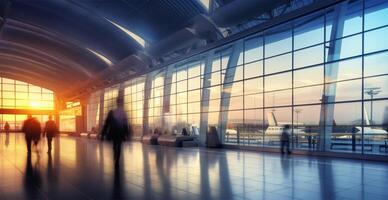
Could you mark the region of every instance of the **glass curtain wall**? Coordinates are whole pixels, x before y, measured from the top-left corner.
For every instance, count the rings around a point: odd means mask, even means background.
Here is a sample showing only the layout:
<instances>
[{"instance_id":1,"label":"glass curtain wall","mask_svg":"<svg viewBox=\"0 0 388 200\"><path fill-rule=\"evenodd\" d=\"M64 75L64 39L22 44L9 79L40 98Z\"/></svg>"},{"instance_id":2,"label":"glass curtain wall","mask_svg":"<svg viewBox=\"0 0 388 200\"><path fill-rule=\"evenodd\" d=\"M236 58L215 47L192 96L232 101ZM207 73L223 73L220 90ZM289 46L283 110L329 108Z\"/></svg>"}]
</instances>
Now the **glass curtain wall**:
<instances>
[{"instance_id":1,"label":"glass curtain wall","mask_svg":"<svg viewBox=\"0 0 388 200\"><path fill-rule=\"evenodd\" d=\"M28 83L6 78L0 77L0 109L6 109L8 113L13 110L28 110L54 110L54 92ZM0 130L3 130L6 122L10 125L11 131L20 131L22 127L23 122L28 116L24 114L4 114L0 113ZM47 122L48 116L46 115L34 115L43 125L46 120Z\"/></svg>"},{"instance_id":2,"label":"glass curtain wall","mask_svg":"<svg viewBox=\"0 0 388 200\"><path fill-rule=\"evenodd\" d=\"M106 88L104 91L104 106L103 119L105 120L110 110L117 108L117 104L116 102L118 95L118 87L120 87L116 85L109 88Z\"/></svg>"},{"instance_id":3,"label":"glass curtain wall","mask_svg":"<svg viewBox=\"0 0 388 200\"><path fill-rule=\"evenodd\" d=\"M144 96L144 89L145 81L144 77L140 77L126 82L125 85L124 92L124 96L125 108L127 112L128 116L128 119L132 129L135 137L139 137L142 135L143 131L143 118Z\"/></svg>"},{"instance_id":4,"label":"glass curtain wall","mask_svg":"<svg viewBox=\"0 0 388 200\"><path fill-rule=\"evenodd\" d=\"M355 0L345 1L317 12L295 19L218 48L167 67L163 71L152 72L152 89L148 106L148 122L151 129L160 128L179 133L183 127L191 131L200 125L213 126L217 127L223 144L269 147L279 147L281 133L285 124L291 125L292 148L316 151L330 151L372 154L386 154L388 150L388 68L388 43L384 42L388 31L388 2L380 0ZM139 79L129 80L130 86L126 87L127 107L133 124L141 124L143 115L144 83L143 77L140 89L136 87Z\"/></svg>"},{"instance_id":5,"label":"glass curtain wall","mask_svg":"<svg viewBox=\"0 0 388 200\"><path fill-rule=\"evenodd\" d=\"M155 71L153 78L152 77L152 82L150 94L148 101L148 119L149 129L153 131L156 127L160 129L163 125L162 124L162 110L163 106L164 84L164 71L157 71L156 73Z\"/></svg>"},{"instance_id":6,"label":"glass curtain wall","mask_svg":"<svg viewBox=\"0 0 388 200\"><path fill-rule=\"evenodd\" d=\"M51 91L31 84L11 79L3 78L0 77L0 108L7 109L23 109L46 110L54 110L54 93Z\"/></svg>"}]
</instances>

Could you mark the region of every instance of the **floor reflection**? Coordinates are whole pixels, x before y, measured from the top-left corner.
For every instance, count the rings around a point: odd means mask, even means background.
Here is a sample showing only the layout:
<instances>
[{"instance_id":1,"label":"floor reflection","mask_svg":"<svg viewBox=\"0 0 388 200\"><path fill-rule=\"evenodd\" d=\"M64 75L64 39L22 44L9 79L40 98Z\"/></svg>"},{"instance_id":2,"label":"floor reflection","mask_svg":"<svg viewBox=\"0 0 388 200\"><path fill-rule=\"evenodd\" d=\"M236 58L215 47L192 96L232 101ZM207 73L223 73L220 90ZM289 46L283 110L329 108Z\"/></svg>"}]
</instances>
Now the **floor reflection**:
<instances>
[{"instance_id":1,"label":"floor reflection","mask_svg":"<svg viewBox=\"0 0 388 200\"><path fill-rule=\"evenodd\" d=\"M41 188L42 184L42 179L40 169L40 155L36 153L36 157L34 163L32 161L32 157L31 153L27 155L24 182L24 189L26 196L30 199L38 199L40 196L39 192L39 188Z\"/></svg>"},{"instance_id":2,"label":"floor reflection","mask_svg":"<svg viewBox=\"0 0 388 200\"><path fill-rule=\"evenodd\" d=\"M5 146L8 147L10 142L10 138L9 134L6 134L5 141Z\"/></svg>"},{"instance_id":3,"label":"floor reflection","mask_svg":"<svg viewBox=\"0 0 388 200\"><path fill-rule=\"evenodd\" d=\"M166 199L170 200L181 199L311 199L361 199L365 198L384 199L388 193L384 187L388 182L388 164L356 160L316 157L292 156L282 156L278 154L239 151L235 150L194 148L175 148L143 145L137 142L127 143L123 146L123 155L120 167L115 169L112 157L112 147L111 143L81 138L60 137L55 140L52 154L33 152L27 155L23 135L19 134L9 136L7 147L5 142L8 138L0 133L1 144L0 149L0 199ZM40 152L46 152L47 146L42 144Z\"/></svg>"},{"instance_id":4,"label":"floor reflection","mask_svg":"<svg viewBox=\"0 0 388 200\"><path fill-rule=\"evenodd\" d=\"M119 168L115 168L114 173L113 185L112 194L112 199L124 199L125 196L123 194L123 181L125 184L124 172L122 167L117 167Z\"/></svg>"}]
</instances>

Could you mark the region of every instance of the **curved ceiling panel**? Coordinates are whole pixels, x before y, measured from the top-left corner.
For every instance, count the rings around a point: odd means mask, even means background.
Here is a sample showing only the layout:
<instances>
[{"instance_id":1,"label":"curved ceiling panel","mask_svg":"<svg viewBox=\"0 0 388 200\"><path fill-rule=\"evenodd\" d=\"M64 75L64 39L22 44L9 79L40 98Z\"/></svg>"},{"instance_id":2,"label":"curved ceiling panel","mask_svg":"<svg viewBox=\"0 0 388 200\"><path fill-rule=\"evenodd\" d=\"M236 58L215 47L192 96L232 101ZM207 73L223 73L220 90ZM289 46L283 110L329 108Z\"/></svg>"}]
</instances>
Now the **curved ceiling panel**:
<instances>
[{"instance_id":1,"label":"curved ceiling panel","mask_svg":"<svg viewBox=\"0 0 388 200\"><path fill-rule=\"evenodd\" d=\"M0 0L0 72L1 76L32 83L52 90L59 95L69 96L71 92L77 93L107 82L111 80L120 73L124 74L141 72L163 63L168 54L178 54L199 44L205 45L222 37L217 26L212 22L207 9L199 0Z\"/></svg>"},{"instance_id":2,"label":"curved ceiling panel","mask_svg":"<svg viewBox=\"0 0 388 200\"><path fill-rule=\"evenodd\" d=\"M112 25L106 20L87 10L66 1L50 1L46 0L37 2L35 1L12 1L11 7L7 17L19 21L37 26L42 27L47 31L59 36L72 40L82 47L96 50L110 59L115 60L119 60L136 51L137 46L134 41Z\"/></svg>"},{"instance_id":3,"label":"curved ceiling panel","mask_svg":"<svg viewBox=\"0 0 388 200\"><path fill-rule=\"evenodd\" d=\"M64 93L83 83L87 83L101 76L101 73L116 69L115 65L119 64L131 55L136 55L144 51L142 47L131 34L132 33L142 38L148 43L158 41L183 28L191 18L206 11L197 0L161 0L155 1L143 0L88 1L66 0L41 0L37 1L23 0L2 0L0 6L0 20L1 24L0 37L0 72L2 76L32 83L51 89L58 93Z\"/></svg>"}]
</instances>

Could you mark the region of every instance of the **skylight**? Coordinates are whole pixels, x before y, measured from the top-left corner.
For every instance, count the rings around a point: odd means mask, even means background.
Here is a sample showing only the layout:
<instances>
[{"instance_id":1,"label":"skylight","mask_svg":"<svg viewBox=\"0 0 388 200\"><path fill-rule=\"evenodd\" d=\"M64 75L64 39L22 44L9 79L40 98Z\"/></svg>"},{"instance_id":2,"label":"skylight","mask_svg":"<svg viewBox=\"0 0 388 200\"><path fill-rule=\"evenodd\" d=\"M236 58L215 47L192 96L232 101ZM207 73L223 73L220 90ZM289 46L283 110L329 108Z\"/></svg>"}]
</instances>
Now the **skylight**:
<instances>
[{"instance_id":1,"label":"skylight","mask_svg":"<svg viewBox=\"0 0 388 200\"><path fill-rule=\"evenodd\" d=\"M112 66L113 64L109 59L99 53L96 52L88 48L86 49L98 57L109 66Z\"/></svg>"},{"instance_id":2,"label":"skylight","mask_svg":"<svg viewBox=\"0 0 388 200\"><path fill-rule=\"evenodd\" d=\"M122 31L124 32L132 38L143 47L145 47L145 40L136 34L130 31L116 23L110 20L105 18L105 19L118 28Z\"/></svg>"}]
</instances>

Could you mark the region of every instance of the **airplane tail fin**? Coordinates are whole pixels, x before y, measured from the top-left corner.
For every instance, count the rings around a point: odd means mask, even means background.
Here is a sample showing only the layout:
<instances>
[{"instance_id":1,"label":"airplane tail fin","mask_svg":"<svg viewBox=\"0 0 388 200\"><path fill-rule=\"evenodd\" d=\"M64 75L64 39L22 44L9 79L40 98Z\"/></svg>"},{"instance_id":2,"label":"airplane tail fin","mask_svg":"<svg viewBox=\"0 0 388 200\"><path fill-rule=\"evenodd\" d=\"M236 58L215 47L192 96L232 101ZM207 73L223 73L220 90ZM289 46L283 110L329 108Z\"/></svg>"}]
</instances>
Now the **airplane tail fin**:
<instances>
[{"instance_id":1,"label":"airplane tail fin","mask_svg":"<svg viewBox=\"0 0 388 200\"><path fill-rule=\"evenodd\" d=\"M369 126L370 124L371 126L368 114L364 105L364 113L365 125Z\"/></svg>"},{"instance_id":2,"label":"airplane tail fin","mask_svg":"<svg viewBox=\"0 0 388 200\"><path fill-rule=\"evenodd\" d=\"M270 112L268 113L267 114L268 122L269 126L277 126L278 124L276 119L275 114L274 112Z\"/></svg>"}]
</instances>

